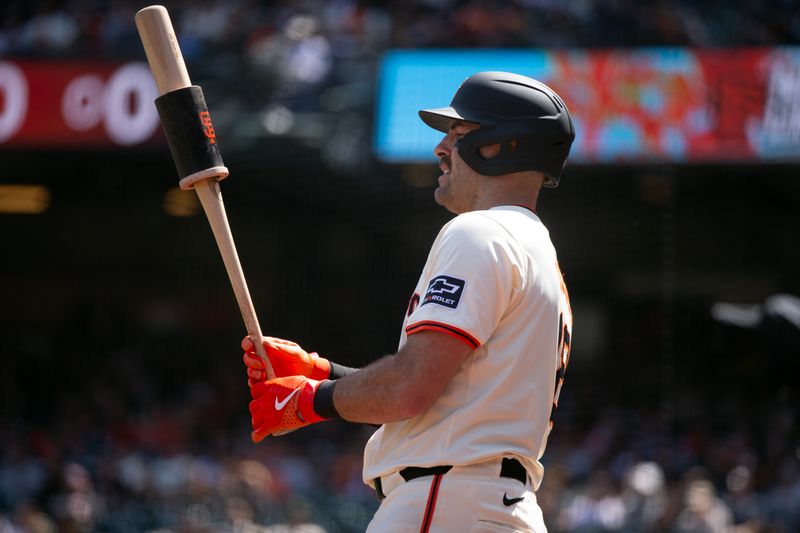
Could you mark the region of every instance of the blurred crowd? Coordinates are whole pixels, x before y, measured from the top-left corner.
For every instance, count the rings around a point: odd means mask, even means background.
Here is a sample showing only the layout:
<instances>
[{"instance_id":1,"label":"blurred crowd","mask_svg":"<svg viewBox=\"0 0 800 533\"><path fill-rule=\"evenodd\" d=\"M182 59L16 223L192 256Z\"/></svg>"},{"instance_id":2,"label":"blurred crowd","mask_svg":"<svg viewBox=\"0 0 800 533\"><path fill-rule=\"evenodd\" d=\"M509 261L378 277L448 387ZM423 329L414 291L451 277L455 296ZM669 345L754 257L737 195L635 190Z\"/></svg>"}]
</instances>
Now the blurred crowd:
<instances>
[{"instance_id":1,"label":"blurred crowd","mask_svg":"<svg viewBox=\"0 0 800 533\"><path fill-rule=\"evenodd\" d=\"M555 0L282 0L278 1L238 0L163 1L170 11L185 54L191 57L234 53L236 57L257 62L269 60L278 48L291 47L295 56L340 57L377 53L389 47L588 47L668 45L710 47L790 44L800 42L800 13L795 0L751 0L725 1L659 0L645 3L632 0L578 0L567 2ZM0 7L0 55L23 56L125 57L140 54L140 46L133 22L133 14L148 3L138 0L5 0Z\"/></svg>"},{"instance_id":2,"label":"blurred crowd","mask_svg":"<svg viewBox=\"0 0 800 533\"><path fill-rule=\"evenodd\" d=\"M546 479L537 495L552 532L645 532L666 531L686 533L737 532L783 532L800 531L800 451L798 447L797 408L784 401L756 406L747 404L753 399L728 399L727 404L709 408L715 399L698 395L682 399L678 415L668 422L663 411L646 414L634 408L619 408L600 414L590 426L581 429L558 423L545 455Z\"/></svg>"},{"instance_id":3,"label":"blurred crowd","mask_svg":"<svg viewBox=\"0 0 800 533\"><path fill-rule=\"evenodd\" d=\"M373 428L339 421L320 424L255 445L250 441L249 398L238 339L241 326L213 294L198 296L201 306L183 297L138 297L140 274L130 273L130 286L122 280L109 295L83 296L84 288L69 305L36 300L58 316L53 327L9 319L0 321L0 533L103 532L107 533L328 532L362 532L379 502L361 480L362 449ZM575 350L544 459L545 477L537 498L552 532L795 533L800 530L800 393L797 383L800 337L800 299L782 296L768 298L763 305L716 304L712 310L720 330L709 327L679 345L691 347L674 353L675 369L659 367L658 335L647 329L648 313L636 324L634 349L620 336L610 352L592 359ZM328 347L309 344L345 364L358 364ZM635 371L625 375L628 358L635 362ZM687 319L697 321L696 310Z\"/></svg>"},{"instance_id":4,"label":"blurred crowd","mask_svg":"<svg viewBox=\"0 0 800 533\"><path fill-rule=\"evenodd\" d=\"M0 533L106 532L111 533L317 532L362 532L379 502L361 480L362 447L374 428L342 422L325 423L255 445L250 442L245 372L229 333L209 326L217 321L179 324L156 308L147 310L147 327L136 326L116 312L89 307L78 311L52 337L6 332L0 342L3 370L0 374ZM609 376L575 362L576 372L564 392L544 459L545 478L537 497L551 532L793 533L800 530L800 427L796 388L790 378L755 388L731 383L727 393L697 388L661 391L657 375L649 386L660 404L643 397L633 405L619 399Z\"/></svg>"},{"instance_id":5,"label":"blurred crowd","mask_svg":"<svg viewBox=\"0 0 800 533\"><path fill-rule=\"evenodd\" d=\"M316 531L363 531L377 501L361 481L361 452L369 433L352 426L330 424L254 446L250 440L247 387L239 354L226 342L181 329L167 334L137 331L138 342L109 349L113 326L69 323L56 346L43 339L30 347L0 342L4 365L0 374L0 533L109 532L282 532L292 525L318 523Z\"/></svg>"},{"instance_id":6,"label":"blurred crowd","mask_svg":"<svg viewBox=\"0 0 800 533\"><path fill-rule=\"evenodd\" d=\"M540 48L664 46L714 47L791 45L800 42L800 14L796 0L705 0L662 0L643 2L632 0L220 0L171 0L162 2L168 9L193 80L203 86L207 100L215 102L215 120L231 148L244 150L263 137L292 137L317 148L328 167L354 174L368 164L367 153L357 148L372 136L369 126L380 54L391 48L482 48L523 47ZM139 0L6 0L0 3L0 57L19 58L145 60L134 20L135 13L149 3Z\"/></svg>"}]
</instances>

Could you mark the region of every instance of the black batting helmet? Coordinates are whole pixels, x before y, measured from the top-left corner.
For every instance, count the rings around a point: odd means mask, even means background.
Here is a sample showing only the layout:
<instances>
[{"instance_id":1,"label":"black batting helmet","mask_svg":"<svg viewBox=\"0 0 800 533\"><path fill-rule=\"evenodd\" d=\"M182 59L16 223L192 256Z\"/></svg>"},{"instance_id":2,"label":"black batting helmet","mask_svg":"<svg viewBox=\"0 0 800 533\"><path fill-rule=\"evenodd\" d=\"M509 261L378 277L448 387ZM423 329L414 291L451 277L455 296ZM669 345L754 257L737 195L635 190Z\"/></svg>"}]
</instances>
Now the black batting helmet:
<instances>
[{"instance_id":1,"label":"black batting helmet","mask_svg":"<svg viewBox=\"0 0 800 533\"><path fill-rule=\"evenodd\" d=\"M491 176L526 170L541 171L546 177L544 187L557 187L575 134L574 129L567 107L558 95L546 85L531 78L507 72L480 72L466 79L458 89L449 107L419 111L420 118L432 128L447 133L453 120L460 120L480 124L479 128L468 133L458 143L459 155L472 169L481 174ZM501 152L495 157L485 160L479 153L480 146L501 143ZM513 138L517 144L513 149L509 143Z\"/></svg>"}]
</instances>

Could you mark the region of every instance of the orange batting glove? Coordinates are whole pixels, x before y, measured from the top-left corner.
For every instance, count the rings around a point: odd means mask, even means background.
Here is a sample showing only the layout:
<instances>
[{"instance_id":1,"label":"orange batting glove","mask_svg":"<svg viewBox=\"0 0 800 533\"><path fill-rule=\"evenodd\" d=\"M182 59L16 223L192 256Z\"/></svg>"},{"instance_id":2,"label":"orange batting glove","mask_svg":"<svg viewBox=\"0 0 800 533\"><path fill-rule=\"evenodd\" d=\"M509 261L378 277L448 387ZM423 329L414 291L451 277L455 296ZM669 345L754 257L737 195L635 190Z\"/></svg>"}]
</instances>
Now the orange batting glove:
<instances>
[{"instance_id":1,"label":"orange batting glove","mask_svg":"<svg viewBox=\"0 0 800 533\"><path fill-rule=\"evenodd\" d=\"M254 443L258 443L270 434L283 434L313 423L327 420L315 412L313 406L316 392L322 382L301 376L287 376L268 381L260 381L254 384L251 389L252 400L249 405L253 430L250 437Z\"/></svg>"},{"instance_id":2,"label":"orange batting glove","mask_svg":"<svg viewBox=\"0 0 800 533\"><path fill-rule=\"evenodd\" d=\"M329 361L315 353L308 353L296 343L283 339L271 337L262 337L262 343L277 377L282 377L298 375L308 377L315 380L329 379L331 366ZM257 382L263 381L267 378L264 364L255 352L253 342L246 336L241 343L244 352L243 360L247 367L248 383L251 388Z\"/></svg>"}]
</instances>

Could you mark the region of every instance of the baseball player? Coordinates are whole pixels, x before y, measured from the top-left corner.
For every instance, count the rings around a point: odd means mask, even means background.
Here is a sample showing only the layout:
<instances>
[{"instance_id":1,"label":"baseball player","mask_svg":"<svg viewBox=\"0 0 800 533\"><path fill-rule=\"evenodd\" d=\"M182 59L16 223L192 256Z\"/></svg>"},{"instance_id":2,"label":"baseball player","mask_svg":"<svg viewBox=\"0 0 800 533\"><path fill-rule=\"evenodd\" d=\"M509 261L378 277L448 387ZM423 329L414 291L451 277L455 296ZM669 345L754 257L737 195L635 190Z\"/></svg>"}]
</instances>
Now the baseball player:
<instances>
[{"instance_id":1,"label":"baseball player","mask_svg":"<svg viewBox=\"0 0 800 533\"><path fill-rule=\"evenodd\" d=\"M285 339L263 338L263 343L278 378L268 381L248 339L242 342L251 390L252 437L255 443L268 436L332 418L381 425L366 445L363 478L382 500L367 532L422 532L546 531L535 494L543 475L542 458L569 355L573 321L567 293L548 232L535 211L540 188L557 186L575 133L567 108L554 90L533 79L505 72L482 72L469 77L458 89L449 107L419 111L422 121L446 135L434 149L442 172L435 193L436 202L457 215L438 233L408 305L398 351L359 370L340 366Z\"/></svg>"}]
</instances>

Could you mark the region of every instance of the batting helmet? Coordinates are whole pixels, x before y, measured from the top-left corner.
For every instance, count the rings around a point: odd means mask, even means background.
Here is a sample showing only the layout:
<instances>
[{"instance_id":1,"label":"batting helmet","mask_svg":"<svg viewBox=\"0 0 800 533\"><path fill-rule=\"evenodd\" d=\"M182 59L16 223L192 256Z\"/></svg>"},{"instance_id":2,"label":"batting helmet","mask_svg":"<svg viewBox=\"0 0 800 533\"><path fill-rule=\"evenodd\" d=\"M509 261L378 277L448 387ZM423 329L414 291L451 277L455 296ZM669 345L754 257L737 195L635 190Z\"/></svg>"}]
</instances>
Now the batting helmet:
<instances>
[{"instance_id":1,"label":"batting helmet","mask_svg":"<svg viewBox=\"0 0 800 533\"><path fill-rule=\"evenodd\" d=\"M546 177L544 187L557 187L575 134L574 129L567 107L558 95L546 85L531 78L507 72L480 72L466 79L458 89L449 107L419 111L420 118L432 128L447 133L453 119L476 123L481 126L463 136L456 144L460 156L472 169L481 174L491 176L526 170L541 171ZM496 143L501 143L501 152L495 157L485 160L479 153L479 147ZM516 146L512 147L510 140L516 140Z\"/></svg>"}]
</instances>

